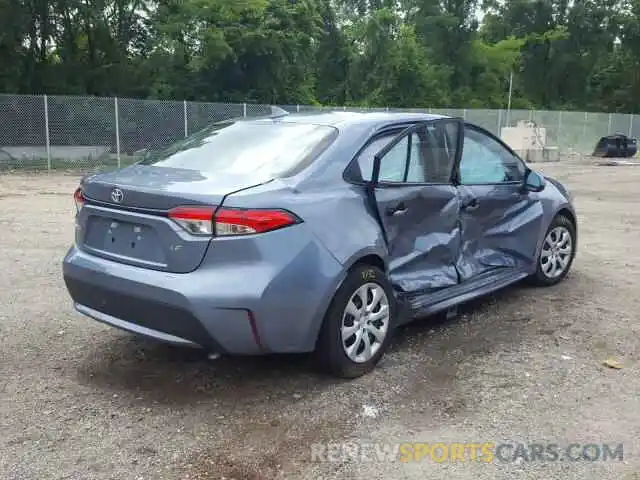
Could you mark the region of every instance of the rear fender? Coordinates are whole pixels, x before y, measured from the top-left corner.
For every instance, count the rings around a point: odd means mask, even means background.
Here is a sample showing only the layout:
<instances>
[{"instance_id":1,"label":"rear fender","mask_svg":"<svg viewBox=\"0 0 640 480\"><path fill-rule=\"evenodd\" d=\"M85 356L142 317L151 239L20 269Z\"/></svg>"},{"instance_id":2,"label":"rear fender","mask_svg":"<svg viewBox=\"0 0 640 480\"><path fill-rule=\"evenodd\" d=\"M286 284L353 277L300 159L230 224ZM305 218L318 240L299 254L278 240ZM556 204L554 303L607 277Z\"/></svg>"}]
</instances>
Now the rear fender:
<instances>
[{"instance_id":1,"label":"rear fender","mask_svg":"<svg viewBox=\"0 0 640 480\"><path fill-rule=\"evenodd\" d=\"M385 275L389 273L387 263L384 259L386 258L386 253L383 249L376 247L368 247L359 251L350 257L343 265L342 270L330 288L325 296L321 306L312 321L308 341L305 343L315 345L323 322L335 295L346 279L351 269L356 265L362 262L363 259L372 255L378 257L384 266Z\"/></svg>"}]
</instances>

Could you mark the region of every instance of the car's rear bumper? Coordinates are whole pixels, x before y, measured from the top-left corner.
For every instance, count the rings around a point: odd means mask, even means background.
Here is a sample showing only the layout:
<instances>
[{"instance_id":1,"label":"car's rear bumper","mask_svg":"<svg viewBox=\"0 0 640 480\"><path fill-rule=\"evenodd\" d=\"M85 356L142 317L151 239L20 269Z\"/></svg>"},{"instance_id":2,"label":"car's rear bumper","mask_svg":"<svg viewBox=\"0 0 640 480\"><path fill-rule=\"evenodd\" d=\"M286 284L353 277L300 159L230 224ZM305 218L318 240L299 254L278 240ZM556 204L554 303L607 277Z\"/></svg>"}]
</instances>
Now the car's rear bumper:
<instances>
[{"instance_id":1,"label":"car's rear bumper","mask_svg":"<svg viewBox=\"0 0 640 480\"><path fill-rule=\"evenodd\" d=\"M81 304L75 303L75 307L78 312L96 320L123 330L158 340L166 343L170 343L175 345L201 348L202 346L195 342L186 338L167 333L153 328L149 328L132 322L125 321Z\"/></svg>"},{"instance_id":2,"label":"car's rear bumper","mask_svg":"<svg viewBox=\"0 0 640 480\"><path fill-rule=\"evenodd\" d=\"M138 334L175 344L201 347L211 351L217 351L221 348L199 320L183 305L187 303L174 293L165 293L166 301L162 302L152 298L139 298L112 284L111 279L95 274L90 279L84 278L81 270L65 265L64 279L77 311L103 323ZM138 287L130 284L131 291L136 291Z\"/></svg>"},{"instance_id":3,"label":"car's rear bumper","mask_svg":"<svg viewBox=\"0 0 640 480\"><path fill-rule=\"evenodd\" d=\"M174 344L204 348L211 352L223 354L246 355L282 352L305 352L313 349L321 321L333 293L341 280L341 267L325 250L305 248L294 254L285 268L279 269L270 264L238 265L233 268L205 260L199 270L186 274L174 274L122 264L94 256L73 246L63 260L63 278L77 311L100 322L137 334ZM322 268L317 268L320 261Z\"/></svg>"},{"instance_id":4,"label":"car's rear bumper","mask_svg":"<svg viewBox=\"0 0 640 480\"><path fill-rule=\"evenodd\" d=\"M170 343L201 347L217 353L254 354L259 353L266 348L254 335L247 310L222 309L211 306L206 314L191 303L188 287L172 281L171 276L161 272L150 272L142 278L133 274L137 268L113 263L107 273L96 268L106 262L72 248L63 264L64 280L77 311L103 323L135 333ZM189 274L180 283L190 283ZM199 281L195 277L190 281Z\"/></svg>"}]
</instances>

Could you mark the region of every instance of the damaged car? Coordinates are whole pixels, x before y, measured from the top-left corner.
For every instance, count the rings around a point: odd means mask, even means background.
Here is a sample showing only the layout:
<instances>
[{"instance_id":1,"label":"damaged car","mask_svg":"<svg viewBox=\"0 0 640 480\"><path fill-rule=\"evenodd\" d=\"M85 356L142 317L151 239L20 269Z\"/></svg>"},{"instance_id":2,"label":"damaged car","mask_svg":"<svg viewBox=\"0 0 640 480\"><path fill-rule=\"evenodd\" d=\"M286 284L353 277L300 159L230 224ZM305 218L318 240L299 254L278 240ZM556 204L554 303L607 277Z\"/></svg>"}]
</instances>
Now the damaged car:
<instances>
[{"instance_id":1,"label":"damaged car","mask_svg":"<svg viewBox=\"0 0 640 480\"><path fill-rule=\"evenodd\" d=\"M414 113L382 113L322 112L225 121L213 125L160 152L124 169L90 175L82 180L76 192L75 241L63 260L63 279L77 311L104 324L172 344L201 348L215 355L253 355L313 352L320 367L338 377L355 378L372 370L388 348L395 328L412 320L441 311L523 280L546 287L559 283L569 272L577 247L576 213L565 186L531 169L506 144L485 129L456 118Z\"/></svg>"}]
</instances>

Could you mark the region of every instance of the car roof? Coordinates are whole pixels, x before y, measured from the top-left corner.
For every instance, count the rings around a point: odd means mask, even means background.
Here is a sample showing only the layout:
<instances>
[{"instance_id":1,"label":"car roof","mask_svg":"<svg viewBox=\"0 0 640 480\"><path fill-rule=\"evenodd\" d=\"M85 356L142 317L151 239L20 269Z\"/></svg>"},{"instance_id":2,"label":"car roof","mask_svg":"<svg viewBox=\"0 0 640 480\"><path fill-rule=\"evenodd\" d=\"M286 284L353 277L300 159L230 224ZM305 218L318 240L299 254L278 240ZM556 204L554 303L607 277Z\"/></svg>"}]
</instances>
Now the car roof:
<instances>
[{"instance_id":1,"label":"car roof","mask_svg":"<svg viewBox=\"0 0 640 480\"><path fill-rule=\"evenodd\" d=\"M367 124L373 126L380 126L391 123L426 121L449 117L441 115L423 113L405 112L364 112L342 111L321 111L319 112L313 112L295 113L273 118L270 120L280 121L288 123L300 123L307 124L324 125L336 127L344 127L355 124ZM268 119L257 120L257 119L253 121L268 121Z\"/></svg>"}]
</instances>

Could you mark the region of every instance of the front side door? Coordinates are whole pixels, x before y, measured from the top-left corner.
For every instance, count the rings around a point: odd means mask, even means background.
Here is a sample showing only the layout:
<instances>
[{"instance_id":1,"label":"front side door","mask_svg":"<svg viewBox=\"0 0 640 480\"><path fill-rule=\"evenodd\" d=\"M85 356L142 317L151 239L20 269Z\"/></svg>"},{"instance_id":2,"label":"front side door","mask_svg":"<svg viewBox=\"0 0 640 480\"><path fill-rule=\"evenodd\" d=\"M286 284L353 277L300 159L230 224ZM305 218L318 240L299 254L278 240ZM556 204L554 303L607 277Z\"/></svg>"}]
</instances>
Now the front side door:
<instances>
[{"instance_id":1,"label":"front side door","mask_svg":"<svg viewBox=\"0 0 640 480\"><path fill-rule=\"evenodd\" d=\"M407 130L384 147L375 157L373 172L374 186L373 194L388 248L390 280L398 291L409 293L434 291L457 285L458 277L455 264L460 244L460 232L458 219L459 207L457 190L452 181L452 171L455 164L461 141L461 121L449 119L433 122L421 123Z\"/></svg>"},{"instance_id":2,"label":"front side door","mask_svg":"<svg viewBox=\"0 0 640 480\"><path fill-rule=\"evenodd\" d=\"M522 187L526 170L525 164L500 141L484 130L472 125L465 125L463 148L457 172L460 205L461 247L457 263L461 283L495 271L518 270L530 269L535 261L535 254L543 217L542 205L536 193L525 192Z\"/></svg>"}]
</instances>

